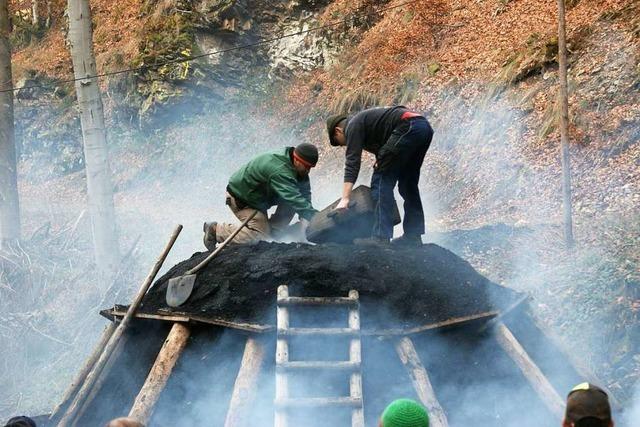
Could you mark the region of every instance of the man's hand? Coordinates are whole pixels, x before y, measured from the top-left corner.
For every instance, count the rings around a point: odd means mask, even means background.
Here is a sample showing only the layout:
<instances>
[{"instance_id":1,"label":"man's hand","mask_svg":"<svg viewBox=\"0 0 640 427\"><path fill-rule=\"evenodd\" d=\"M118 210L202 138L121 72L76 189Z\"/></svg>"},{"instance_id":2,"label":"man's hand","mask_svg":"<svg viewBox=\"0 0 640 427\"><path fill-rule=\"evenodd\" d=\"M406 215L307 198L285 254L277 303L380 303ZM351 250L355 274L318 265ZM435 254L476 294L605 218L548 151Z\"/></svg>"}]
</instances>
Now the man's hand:
<instances>
[{"instance_id":1,"label":"man's hand","mask_svg":"<svg viewBox=\"0 0 640 427\"><path fill-rule=\"evenodd\" d=\"M350 200L349 198L345 198L343 197L338 204L334 209L334 210L347 209L349 208Z\"/></svg>"}]
</instances>

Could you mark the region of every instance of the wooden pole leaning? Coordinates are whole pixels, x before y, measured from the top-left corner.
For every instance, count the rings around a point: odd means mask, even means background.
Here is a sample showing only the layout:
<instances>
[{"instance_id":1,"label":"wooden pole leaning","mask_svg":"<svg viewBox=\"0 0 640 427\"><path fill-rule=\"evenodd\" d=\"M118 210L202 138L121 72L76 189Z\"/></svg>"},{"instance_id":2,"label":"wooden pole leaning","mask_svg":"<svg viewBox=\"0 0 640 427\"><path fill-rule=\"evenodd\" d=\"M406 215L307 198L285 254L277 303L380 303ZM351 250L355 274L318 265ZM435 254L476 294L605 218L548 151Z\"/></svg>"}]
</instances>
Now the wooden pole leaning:
<instances>
[{"instance_id":1,"label":"wooden pole leaning","mask_svg":"<svg viewBox=\"0 0 640 427\"><path fill-rule=\"evenodd\" d=\"M143 386L138 394L130 411L128 416L146 425L151 417L156 403L169 378L178 359L186 346L190 334L190 330L188 326L182 323L174 323L147 377Z\"/></svg>"},{"instance_id":2,"label":"wooden pole leaning","mask_svg":"<svg viewBox=\"0 0 640 427\"><path fill-rule=\"evenodd\" d=\"M75 394L83 383L91 370L102 353L106 345L111 337L117 326L116 322L110 322L104 330L100 340L95 347L93 352L89 357L82 368L66 391L59 404L55 407L50 416L49 419L51 421L57 418L60 414L68 405L71 399Z\"/></svg>"},{"instance_id":3,"label":"wooden pole leaning","mask_svg":"<svg viewBox=\"0 0 640 427\"><path fill-rule=\"evenodd\" d=\"M408 337L403 337L396 342L395 349L402 363L405 367L412 381L415 390L422 404L427 408L429 415L429 425L433 427L448 427L448 420L436 396L427 372L419 357L412 340Z\"/></svg>"},{"instance_id":4,"label":"wooden pole leaning","mask_svg":"<svg viewBox=\"0 0 640 427\"><path fill-rule=\"evenodd\" d=\"M99 393L107 379L114 365L126 347L129 337L124 335L119 341L105 365L98 376L91 390L81 403L78 409L74 414L71 425L73 427L82 427L79 423Z\"/></svg>"},{"instance_id":5,"label":"wooden pole leaning","mask_svg":"<svg viewBox=\"0 0 640 427\"><path fill-rule=\"evenodd\" d=\"M265 347L263 343L254 337L249 336L246 342L243 356L239 371L235 382L231 399L224 426L227 427L241 427L248 424L246 416L251 413L251 407L255 398L259 376L265 359Z\"/></svg>"},{"instance_id":6,"label":"wooden pole leaning","mask_svg":"<svg viewBox=\"0 0 640 427\"><path fill-rule=\"evenodd\" d=\"M532 387L553 415L559 419L563 418L565 405L563 400L539 368L533 361L509 329L502 322L495 326L496 339L501 347L516 364Z\"/></svg>"},{"instance_id":7,"label":"wooden pole leaning","mask_svg":"<svg viewBox=\"0 0 640 427\"><path fill-rule=\"evenodd\" d=\"M136 311L146 293L151 285L182 229L182 225L178 225L174 230L168 242L154 265L141 286L132 303L128 308L127 313L111 336L102 353L93 367L86 377L84 383L67 409L64 415L58 424L58 427L66 427L70 426L75 414L84 400L89 394L95 382L129 324L134 317Z\"/></svg>"}]
</instances>

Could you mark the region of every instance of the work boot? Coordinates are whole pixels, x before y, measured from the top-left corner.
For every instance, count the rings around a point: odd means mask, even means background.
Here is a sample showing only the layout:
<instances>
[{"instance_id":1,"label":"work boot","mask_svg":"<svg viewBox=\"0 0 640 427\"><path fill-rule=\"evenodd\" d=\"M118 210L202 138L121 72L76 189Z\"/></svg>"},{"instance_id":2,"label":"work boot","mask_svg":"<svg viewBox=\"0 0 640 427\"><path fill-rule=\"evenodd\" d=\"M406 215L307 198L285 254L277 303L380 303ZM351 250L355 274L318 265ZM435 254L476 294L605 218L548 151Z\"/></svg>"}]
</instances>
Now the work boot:
<instances>
[{"instance_id":1,"label":"work boot","mask_svg":"<svg viewBox=\"0 0 640 427\"><path fill-rule=\"evenodd\" d=\"M389 239L375 236L365 238L357 238L353 240L353 244L361 246L388 246L389 242Z\"/></svg>"},{"instance_id":2,"label":"work boot","mask_svg":"<svg viewBox=\"0 0 640 427\"><path fill-rule=\"evenodd\" d=\"M216 232L217 222L204 222L203 226L203 230L204 234L203 239L204 246L210 251L214 250L216 246Z\"/></svg>"},{"instance_id":3,"label":"work boot","mask_svg":"<svg viewBox=\"0 0 640 427\"><path fill-rule=\"evenodd\" d=\"M420 235L410 235L404 234L403 236L396 238L392 239L391 245L399 247L419 247L423 245L422 240Z\"/></svg>"}]
</instances>

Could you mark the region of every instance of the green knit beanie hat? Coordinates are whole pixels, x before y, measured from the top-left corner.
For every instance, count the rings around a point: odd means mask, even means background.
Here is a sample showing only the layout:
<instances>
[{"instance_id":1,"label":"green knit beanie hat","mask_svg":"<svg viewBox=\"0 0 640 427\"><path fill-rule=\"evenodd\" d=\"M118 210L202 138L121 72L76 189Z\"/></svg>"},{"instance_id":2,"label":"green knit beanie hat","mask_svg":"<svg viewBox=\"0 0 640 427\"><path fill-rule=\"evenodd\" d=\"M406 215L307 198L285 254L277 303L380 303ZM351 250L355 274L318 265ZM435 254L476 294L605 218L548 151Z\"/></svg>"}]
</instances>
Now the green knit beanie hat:
<instances>
[{"instance_id":1,"label":"green knit beanie hat","mask_svg":"<svg viewBox=\"0 0 640 427\"><path fill-rule=\"evenodd\" d=\"M429 419L428 414L425 408L414 400L408 399L397 399L387 406L381 417L383 427L429 427Z\"/></svg>"}]
</instances>

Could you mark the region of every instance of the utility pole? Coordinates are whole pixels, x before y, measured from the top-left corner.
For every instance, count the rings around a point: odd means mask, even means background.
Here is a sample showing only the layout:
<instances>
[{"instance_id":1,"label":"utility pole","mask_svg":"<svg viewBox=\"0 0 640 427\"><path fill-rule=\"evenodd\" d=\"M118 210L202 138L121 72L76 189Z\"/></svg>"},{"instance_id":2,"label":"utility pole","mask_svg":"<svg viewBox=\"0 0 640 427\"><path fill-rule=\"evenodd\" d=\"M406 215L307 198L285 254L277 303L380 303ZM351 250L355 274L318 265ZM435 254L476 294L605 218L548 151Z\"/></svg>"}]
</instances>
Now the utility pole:
<instances>
[{"instance_id":1,"label":"utility pole","mask_svg":"<svg viewBox=\"0 0 640 427\"><path fill-rule=\"evenodd\" d=\"M88 0L68 0L69 36L70 49L74 72L76 93L79 105L83 139L89 209L91 216L95 258L97 266L103 274L110 276L116 272L119 259L119 250L111 176L108 159L108 152L103 107L98 80L95 76L97 71L92 41L92 18Z\"/></svg>"},{"instance_id":2,"label":"utility pole","mask_svg":"<svg viewBox=\"0 0 640 427\"><path fill-rule=\"evenodd\" d=\"M0 248L9 244L19 239L21 231L19 201L17 185L17 164L15 143L14 122L11 60L11 50L9 41L10 25L7 0L0 0L0 90L6 90L0 93Z\"/></svg>"},{"instance_id":3,"label":"utility pole","mask_svg":"<svg viewBox=\"0 0 640 427\"><path fill-rule=\"evenodd\" d=\"M569 122L568 99L567 65L566 30L565 11L565 0L558 0L558 57L559 61L560 97L559 101L561 105L560 118L562 172L563 179L562 181L564 228L565 244L568 249L572 249L574 245L572 214L571 179L569 144Z\"/></svg>"}]
</instances>

